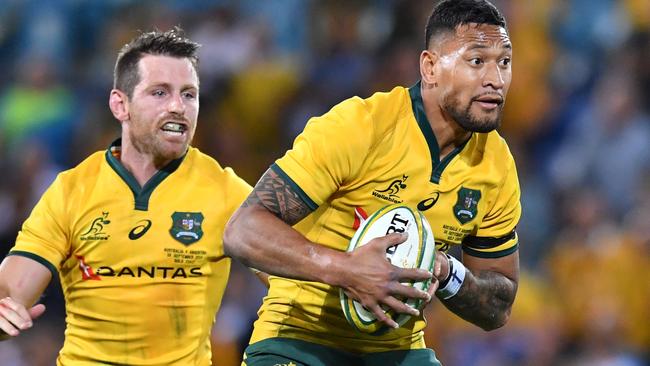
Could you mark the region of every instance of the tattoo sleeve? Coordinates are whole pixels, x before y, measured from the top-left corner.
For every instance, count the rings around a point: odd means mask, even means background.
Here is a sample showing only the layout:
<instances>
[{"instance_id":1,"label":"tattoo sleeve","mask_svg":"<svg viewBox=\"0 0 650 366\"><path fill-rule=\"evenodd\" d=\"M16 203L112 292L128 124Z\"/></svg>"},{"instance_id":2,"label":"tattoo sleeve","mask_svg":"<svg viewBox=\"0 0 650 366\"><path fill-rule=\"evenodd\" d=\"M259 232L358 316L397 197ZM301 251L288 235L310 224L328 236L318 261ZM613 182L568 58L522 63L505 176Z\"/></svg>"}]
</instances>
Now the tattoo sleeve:
<instances>
[{"instance_id":1,"label":"tattoo sleeve","mask_svg":"<svg viewBox=\"0 0 650 366\"><path fill-rule=\"evenodd\" d=\"M485 330L492 330L500 327L504 325L509 317L512 305L514 301L517 290L517 283L508 278L502 274L496 272L484 270L474 274L468 272L462 287L455 296L443 302L447 308L464 319L479 326Z\"/></svg>"},{"instance_id":2,"label":"tattoo sleeve","mask_svg":"<svg viewBox=\"0 0 650 366\"><path fill-rule=\"evenodd\" d=\"M301 220L313 211L295 191L288 182L271 169L268 169L258 182L249 196L243 204L243 207L254 206L262 206L289 225L293 225Z\"/></svg>"}]
</instances>

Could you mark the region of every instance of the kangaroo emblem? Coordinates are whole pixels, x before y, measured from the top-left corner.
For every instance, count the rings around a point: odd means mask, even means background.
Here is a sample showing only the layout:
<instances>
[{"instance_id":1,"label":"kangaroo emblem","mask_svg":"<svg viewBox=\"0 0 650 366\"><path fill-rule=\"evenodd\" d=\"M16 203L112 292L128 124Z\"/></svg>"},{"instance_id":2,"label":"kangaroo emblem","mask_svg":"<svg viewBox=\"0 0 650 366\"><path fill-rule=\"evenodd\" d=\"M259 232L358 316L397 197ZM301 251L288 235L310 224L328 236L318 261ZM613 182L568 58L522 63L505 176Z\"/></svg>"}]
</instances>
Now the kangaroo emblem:
<instances>
[{"instance_id":1,"label":"kangaroo emblem","mask_svg":"<svg viewBox=\"0 0 650 366\"><path fill-rule=\"evenodd\" d=\"M108 214L108 212L102 212L102 216L95 219L93 221L90 227L86 232L82 234L83 236L91 234L96 235L94 234L99 234L103 233L103 229L105 224L109 224L111 220L107 220Z\"/></svg>"},{"instance_id":2,"label":"kangaroo emblem","mask_svg":"<svg viewBox=\"0 0 650 366\"><path fill-rule=\"evenodd\" d=\"M382 190L378 190L375 192L379 193L388 194L389 197L394 198L395 198L401 189L404 189L408 186L403 182L405 182L408 177L409 176L403 175L401 179L397 179L392 182L391 183L386 189Z\"/></svg>"}]
</instances>

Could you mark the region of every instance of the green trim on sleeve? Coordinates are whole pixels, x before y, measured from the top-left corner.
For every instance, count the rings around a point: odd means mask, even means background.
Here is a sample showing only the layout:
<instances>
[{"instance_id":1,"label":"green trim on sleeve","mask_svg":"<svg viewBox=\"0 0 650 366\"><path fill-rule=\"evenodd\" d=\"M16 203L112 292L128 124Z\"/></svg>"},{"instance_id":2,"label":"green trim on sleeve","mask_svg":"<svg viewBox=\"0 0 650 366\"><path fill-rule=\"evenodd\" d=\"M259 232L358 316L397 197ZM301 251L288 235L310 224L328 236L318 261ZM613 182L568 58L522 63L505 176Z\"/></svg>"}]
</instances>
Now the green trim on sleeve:
<instances>
[{"instance_id":1,"label":"green trim on sleeve","mask_svg":"<svg viewBox=\"0 0 650 366\"><path fill-rule=\"evenodd\" d=\"M13 255L25 257L33 260L43 265L51 272L53 277L55 277L58 275L58 271L56 267L51 263L47 260L40 256L30 252L23 251L17 250L8 252L7 256L13 256Z\"/></svg>"},{"instance_id":2,"label":"green trim on sleeve","mask_svg":"<svg viewBox=\"0 0 650 366\"><path fill-rule=\"evenodd\" d=\"M515 245L509 248L500 251L490 252L481 251L475 250L466 246L462 246L463 252L467 254L475 257L484 258L499 258L504 257L513 253L518 250L518 242Z\"/></svg>"},{"instance_id":3,"label":"green trim on sleeve","mask_svg":"<svg viewBox=\"0 0 650 366\"><path fill-rule=\"evenodd\" d=\"M513 231L506 235L501 237L489 237L469 236L465 237L462 243L463 246L468 247L479 250L483 249L483 250L497 247L515 238L517 233L513 230Z\"/></svg>"},{"instance_id":4,"label":"green trim on sleeve","mask_svg":"<svg viewBox=\"0 0 650 366\"><path fill-rule=\"evenodd\" d=\"M271 169L279 175L280 175L285 182L291 186L291 187L296 193L311 210L314 211L320 206L314 202L293 180L276 164L278 163L271 164Z\"/></svg>"}]
</instances>

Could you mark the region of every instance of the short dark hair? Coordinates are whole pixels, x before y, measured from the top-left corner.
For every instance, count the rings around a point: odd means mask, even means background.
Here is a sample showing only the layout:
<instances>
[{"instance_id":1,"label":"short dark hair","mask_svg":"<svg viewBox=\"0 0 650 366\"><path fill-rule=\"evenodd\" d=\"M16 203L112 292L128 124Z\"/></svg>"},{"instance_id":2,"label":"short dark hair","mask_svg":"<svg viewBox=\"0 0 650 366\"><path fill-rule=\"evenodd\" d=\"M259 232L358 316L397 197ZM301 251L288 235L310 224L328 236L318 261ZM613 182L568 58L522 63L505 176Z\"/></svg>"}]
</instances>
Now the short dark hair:
<instances>
[{"instance_id":1,"label":"short dark hair","mask_svg":"<svg viewBox=\"0 0 650 366\"><path fill-rule=\"evenodd\" d=\"M191 62L194 68L198 71L198 58L197 51L200 45L184 37L184 32L179 26L165 32L155 31L143 33L133 39L120 50L117 57L114 70L114 81L113 88L123 91L131 99L135 87L140 81L138 66L140 59L145 55L161 55L179 58L188 58Z\"/></svg>"},{"instance_id":2,"label":"short dark hair","mask_svg":"<svg viewBox=\"0 0 650 366\"><path fill-rule=\"evenodd\" d=\"M447 32L454 32L459 25L471 23L496 25L507 29L505 18L493 4L486 0L443 0L435 6L428 20L425 30L425 49L428 49L432 37L440 33Z\"/></svg>"}]
</instances>

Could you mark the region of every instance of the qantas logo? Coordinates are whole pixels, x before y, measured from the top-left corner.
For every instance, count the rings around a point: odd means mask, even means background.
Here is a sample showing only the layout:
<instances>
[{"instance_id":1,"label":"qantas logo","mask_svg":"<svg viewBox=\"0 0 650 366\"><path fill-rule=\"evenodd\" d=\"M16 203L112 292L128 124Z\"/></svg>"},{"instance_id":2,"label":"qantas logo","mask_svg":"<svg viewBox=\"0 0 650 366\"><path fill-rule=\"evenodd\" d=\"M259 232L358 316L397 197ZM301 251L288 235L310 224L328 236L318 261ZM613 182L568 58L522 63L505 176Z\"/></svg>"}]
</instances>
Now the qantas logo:
<instances>
[{"instance_id":1,"label":"qantas logo","mask_svg":"<svg viewBox=\"0 0 650 366\"><path fill-rule=\"evenodd\" d=\"M192 267L192 268L159 266L141 267L142 266L132 267L127 267L115 268L108 266L102 266L97 269L97 275L104 277L135 277L140 278L142 277L170 279L194 277L201 277L203 274L200 267Z\"/></svg>"},{"instance_id":2,"label":"qantas logo","mask_svg":"<svg viewBox=\"0 0 650 366\"><path fill-rule=\"evenodd\" d=\"M183 267L152 266L146 267L139 266L131 267L120 267L100 266L96 271L88 264L83 256L75 255L79 262L78 266L82 276L82 280L101 280L101 277L114 277L153 278L173 279L180 278L201 277L203 274L200 267L193 267L189 268Z\"/></svg>"},{"instance_id":3,"label":"qantas logo","mask_svg":"<svg viewBox=\"0 0 650 366\"><path fill-rule=\"evenodd\" d=\"M76 255L75 257L78 259L79 263L79 268L82 274L82 279L85 280L101 280L101 278L96 274L94 272L91 266L87 265L83 256Z\"/></svg>"},{"instance_id":4,"label":"qantas logo","mask_svg":"<svg viewBox=\"0 0 650 366\"><path fill-rule=\"evenodd\" d=\"M151 220L142 220L137 223L137 225L129 232L128 236L130 240L136 240L143 236L150 228L152 224Z\"/></svg>"},{"instance_id":5,"label":"qantas logo","mask_svg":"<svg viewBox=\"0 0 650 366\"><path fill-rule=\"evenodd\" d=\"M363 222L368 218L368 214L360 207L356 207L355 210L355 215L353 225L353 229L356 230L360 227Z\"/></svg>"}]
</instances>

